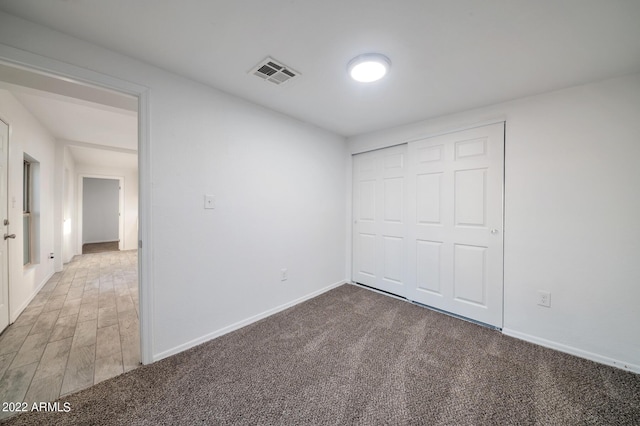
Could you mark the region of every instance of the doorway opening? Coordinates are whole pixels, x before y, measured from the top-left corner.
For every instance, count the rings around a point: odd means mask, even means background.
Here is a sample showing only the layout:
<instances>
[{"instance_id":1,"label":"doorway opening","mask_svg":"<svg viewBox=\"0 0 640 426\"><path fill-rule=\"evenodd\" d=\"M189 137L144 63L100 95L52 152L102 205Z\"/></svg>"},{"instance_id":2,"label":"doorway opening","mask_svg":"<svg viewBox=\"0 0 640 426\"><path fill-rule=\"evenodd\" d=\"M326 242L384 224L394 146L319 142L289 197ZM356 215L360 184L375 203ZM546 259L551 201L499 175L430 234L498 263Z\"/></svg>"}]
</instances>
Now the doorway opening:
<instances>
[{"instance_id":1,"label":"doorway opening","mask_svg":"<svg viewBox=\"0 0 640 426\"><path fill-rule=\"evenodd\" d=\"M124 246L124 218L121 213L124 204L123 177L94 177L81 175L79 179L79 189L78 194L81 199L78 203L78 239L82 247L81 254L87 254L122 250Z\"/></svg>"},{"instance_id":2,"label":"doorway opening","mask_svg":"<svg viewBox=\"0 0 640 426\"><path fill-rule=\"evenodd\" d=\"M8 191L10 225L5 224L5 232L15 232L19 237L9 243L8 293L9 327L0 335L1 357L11 359L4 374L19 374L32 384L16 390L13 400L49 401L137 367L141 362L140 302L139 291L141 286L138 250L139 169L138 162L139 134L139 97L10 64L0 63L0 95L3 101L0 116L6 119L11 129L11 153L9 159L9 173L0 182ZM22 167L14 165L16 153L37 155L40 174L40 208L37 217L32 214L30 220L38 226L37 242L30 236L29 247L39 247L37 263L14 265L12 259L23 260L24 232L12 223L21 224L20 220L11 220L12 210L23 214L15 183L22 180ZM114 236L113 223L88 206L88 213L83 210L82 199L103 199L106 195L90 185L85 189L84 178L115 181L118 189ZM101 230L110 231L104 242L116 242L118 251L105 253L83 253L83 235L95 242ZM66 361L58 363L62 369L38 368L53 351ZM25 358L21 352L35 345L41 349L39 358ZM83 229L83 220L95 219L92 228Z\"/></svg>"}]
</instances>

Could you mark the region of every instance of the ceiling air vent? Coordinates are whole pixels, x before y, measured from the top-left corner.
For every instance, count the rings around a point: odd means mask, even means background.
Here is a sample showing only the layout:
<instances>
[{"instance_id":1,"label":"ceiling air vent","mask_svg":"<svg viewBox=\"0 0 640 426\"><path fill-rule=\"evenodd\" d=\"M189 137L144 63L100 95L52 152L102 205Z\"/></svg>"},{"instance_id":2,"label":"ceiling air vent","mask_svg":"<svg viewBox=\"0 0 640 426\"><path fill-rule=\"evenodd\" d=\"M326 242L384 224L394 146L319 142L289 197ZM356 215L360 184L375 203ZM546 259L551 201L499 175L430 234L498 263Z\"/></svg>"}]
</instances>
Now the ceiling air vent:
<instances>
[{"instance_id":1,"label":"ceiling air vent","mask_svg":"<svg viewBox=\"0 0 640 426\"><path fill-rule=\"evenodd\" d=\"M272 83L279 85L288 81L300 75L298 72L269 57L268 57L249 72L250 73Z\"/></svg>"}]
</instances>

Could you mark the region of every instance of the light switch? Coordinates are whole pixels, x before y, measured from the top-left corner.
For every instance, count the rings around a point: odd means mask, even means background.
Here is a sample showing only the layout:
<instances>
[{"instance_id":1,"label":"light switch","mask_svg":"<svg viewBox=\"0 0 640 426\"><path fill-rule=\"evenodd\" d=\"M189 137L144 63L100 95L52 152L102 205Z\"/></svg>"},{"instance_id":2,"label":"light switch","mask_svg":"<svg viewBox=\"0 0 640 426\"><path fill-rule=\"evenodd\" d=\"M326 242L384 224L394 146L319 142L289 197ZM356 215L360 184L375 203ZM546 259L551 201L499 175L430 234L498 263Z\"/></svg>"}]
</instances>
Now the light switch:
<instances>
[{"instance_id":1,"label":"light switch","mask_svg":"<svg viewBox=\"0 0 640 426\"><path fill-rule=\"evenodd\" d=\"M211 195L205 195L205 199L204 208L207 209L215 209L215 197Z\"/></svg>"}]
</instances>

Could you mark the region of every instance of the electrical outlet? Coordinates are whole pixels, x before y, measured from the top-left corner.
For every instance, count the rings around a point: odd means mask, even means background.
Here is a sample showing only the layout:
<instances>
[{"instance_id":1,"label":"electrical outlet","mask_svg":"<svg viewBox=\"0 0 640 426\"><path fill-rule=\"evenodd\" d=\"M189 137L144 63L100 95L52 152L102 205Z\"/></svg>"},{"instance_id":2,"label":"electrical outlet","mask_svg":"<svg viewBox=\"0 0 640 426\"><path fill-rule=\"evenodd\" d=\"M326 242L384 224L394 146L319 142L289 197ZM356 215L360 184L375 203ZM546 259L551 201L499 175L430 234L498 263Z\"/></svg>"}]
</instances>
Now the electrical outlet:
<instances>
[{"instance_id":1,"label":"electrical outlet","mask_svg":"<svg viewBox=\"0 0 640 426\"><path fill-rule=\"evenodd\" d=\"M537 304L541 306L548 307L550 307L550 292L546 291L543 291L539 290L538 293L538 300Z\"/></svg>"},{"instance_id":2,"label":"electrical outlet","mask_svg":"<svg viewBox=\"0 0 640 426\"><path fill-rule=\"evenodd\" d=\"M283 268L282 270L281 268L281 281L286 281L288 278L288 270L287 268Z\"/></svg>"},{"instance_id":3,"label":"electrical outlet","mask_svg":"<svg viewBox=\"0 0 640 426\"><path fill-rule=\"evenodd\" d=\"M205 195L204 200L205 200L204 204L204 208L207 209L215 209L215 196L211 195Z\"/></svg>"}]
</instances>

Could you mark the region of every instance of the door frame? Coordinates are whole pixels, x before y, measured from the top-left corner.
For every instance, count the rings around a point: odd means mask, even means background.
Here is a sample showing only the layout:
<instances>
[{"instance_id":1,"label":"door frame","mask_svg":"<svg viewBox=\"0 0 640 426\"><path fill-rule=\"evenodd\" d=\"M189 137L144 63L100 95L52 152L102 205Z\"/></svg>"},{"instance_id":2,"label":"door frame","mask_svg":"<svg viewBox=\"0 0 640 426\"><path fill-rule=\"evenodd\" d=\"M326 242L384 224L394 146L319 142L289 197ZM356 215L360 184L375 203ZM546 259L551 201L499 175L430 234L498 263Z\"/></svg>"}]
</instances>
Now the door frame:
<instances>
[{"instance_id":1,"label":"door frame","mask_svg":"<svg viewBox=\"0 0 640 426\"><path fill-rule=\"evenodd\" d=\"M0 334L12 323L11 318L11 304L10 267L8 243L4 255L5 269L4 277L6 289L7 319L7 326L4 328L0 328ZM12 130L12 127L9 121L2 115L0 115L0 119L7 127L7 139L6 154L7 158L5 174L6 173L5 179L6 189L7 219L8 218L9 202L9 191L10 185L9 178L10 174L9 170L10 166L9 156L10 150L10 142ZM8 242L4 239L4 243ZM1 287L0 291L4 291Z\"/></svg>"},{"instance_id":2,"label":"door frame","mask_svg":"<svg viewBox=\"0 0 640 426\"><path fill-rule=\"evenodd\" d=\"M77 194L77 218L76 222L77 230L77 234L78 254L82 254L83 240L83 225L84 203L83 190L84 182L84 178L89 178L111 180L116 180L119 182L118 207L119 211L118 226L118 239L119 237L118 249L123 250L125 241L124 240L124 222L125 218L124 213L124 198L125 178L122 176L100 175L98 174L78 173Z\"/></svg>"},{"instance_id":3,"label":"door frame","mask_svg":"<svg viewBox=\"0 0 640 426\"><path fill-rule=\"evenodd\" d=\"M138 216L138 274L141 363L148 364L153 362L153 284L152 249L153 251L151 216L152 197L151 190L152 174L150 128L149 88L142 85L130 82L114 77L9 46L0 43L0 61L8 65L34 72L38 72L69 80L78 84L92 85L136 97L138 101Z\"/></svg>"}]
</instances>

